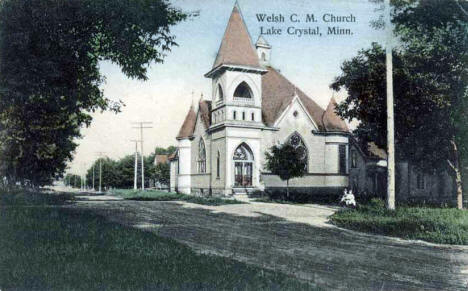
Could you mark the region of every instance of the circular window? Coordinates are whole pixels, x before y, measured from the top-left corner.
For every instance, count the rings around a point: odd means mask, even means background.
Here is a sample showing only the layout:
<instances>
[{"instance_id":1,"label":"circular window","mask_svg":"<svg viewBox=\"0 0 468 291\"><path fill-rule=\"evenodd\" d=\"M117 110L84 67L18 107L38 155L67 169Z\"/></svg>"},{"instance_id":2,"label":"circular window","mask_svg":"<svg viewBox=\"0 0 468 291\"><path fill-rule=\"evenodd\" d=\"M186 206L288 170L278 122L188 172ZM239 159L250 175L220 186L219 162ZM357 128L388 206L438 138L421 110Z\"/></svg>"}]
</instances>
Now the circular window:
<instances>
[{"instance_id":1,"label":"circular window","mask_svg":"<svg viewBox=\"0 0 468 291\"><path fill-rule=\"evenodd\" d=\"M294 111L293 114L294 117L297 117L298 115L298 111Z\"/></svg>"}]
</instances>

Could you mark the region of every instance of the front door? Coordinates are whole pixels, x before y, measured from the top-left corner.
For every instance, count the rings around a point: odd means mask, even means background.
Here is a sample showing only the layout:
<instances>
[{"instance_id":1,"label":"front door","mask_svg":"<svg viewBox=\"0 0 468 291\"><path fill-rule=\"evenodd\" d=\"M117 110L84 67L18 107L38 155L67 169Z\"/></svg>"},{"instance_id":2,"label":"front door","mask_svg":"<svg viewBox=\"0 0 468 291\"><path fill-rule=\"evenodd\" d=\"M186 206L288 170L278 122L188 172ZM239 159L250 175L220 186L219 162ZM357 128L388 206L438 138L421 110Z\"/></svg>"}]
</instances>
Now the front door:
<instances>
[{"instance_id":1,"label":"front door","mask_svg":"<svg viewBox=\"0 0 468 291\"><path fill-rule=\"evenodd\" d=\"M252 186L252 163L250 162L235 162L235 186L238 187L248 187Z\"/></svg>"}]
</instances>

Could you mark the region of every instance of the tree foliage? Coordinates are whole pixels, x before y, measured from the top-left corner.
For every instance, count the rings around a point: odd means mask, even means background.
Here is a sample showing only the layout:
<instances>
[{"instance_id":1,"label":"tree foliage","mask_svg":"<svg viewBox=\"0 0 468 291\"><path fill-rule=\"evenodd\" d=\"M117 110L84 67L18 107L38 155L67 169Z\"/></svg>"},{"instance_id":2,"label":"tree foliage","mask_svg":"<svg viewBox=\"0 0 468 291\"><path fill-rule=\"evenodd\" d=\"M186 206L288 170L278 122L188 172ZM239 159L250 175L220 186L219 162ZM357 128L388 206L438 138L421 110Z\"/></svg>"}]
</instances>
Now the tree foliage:
<instances>
[{"instance_id":1,"label":"tree foliage","mask_svg":"<svg viewBox=\"0 0 468 291\"><path fill-rule=\"evenodd\" d=\"M468 135L468 106L468 16L465 12L468 8L468 3L454 0L427 0L425 1L392 1L394 9L392 21L395 27L394 32L399 41L393 52L394 101L395 107L395 141L397 158L407 160L427 171L435 169L448 169L457 176L460 172L460 160L467 157ZM330 86L335 90L346 89L349 96L337 108L338 114L349 120L356 119L360 121L355 133L364 144L372 140L381 148L386 148L386 117L385 52L379 45L374 43L371 48L361 50L358 55L342 64L342 73ZM461 187L461 179L457 178L457 186Z\"/></svg>"},{"instance_id":2,"label":"tree foliage","mask_svg":"<svg viewBox=\"0 0 468 291\"><path fill-rule=\"evenodd\" d=\"M131 78L147 80L147 66L153 62L162 63L166 52L176 45L175 38L170 31L170 27L186 18L186 14L172 7L164 0L16 0L5 0L0 2L0 154L2 166L0 176L6 176L11 182L28 180L35 185L49 184L53 178L62 174L77 145L73 140L80 137L80 127L89 125L91 121L90 113L99 110L119 111L121 104L105 97L100 87L104 79L99 70L99 61L108 60L120 66L124 74Z\"/></svg>"},{"instance_id":3,"label":"tree foliage","mask_svg":"<svg viewBox=\"0 0 468 291\"><path fill-rule=\"evenodd\" d=\"M88 187L92 187L93 183L93 175L94 177L94 188L96 191L99 187L99 180L100 162L102 167L102 174L101 185L103 189L108 188L115 188L128 189L134 187L134 179L135 159L135 155L128 155L120 159L116 160L108 158L104 158L96 160L87 171L86 176L86 182ZM152 187L157 182L165 185L169 185L170 175L168 163L161 163L155 166L155 153L158 152L165 152L170 153L174 151L175 147L171 146L167 148L156 148L154 153L144 157L145 181L145 187ZM138 154L137 161L137 179L138 187L141 187L141 156Z\"/></svg>"},{"instance_id":4,"label":"tree foliage","mask_svg":"<svg viewBox=\"0 0 468 291\"><path fill-rule=\"evenodd\" d=\"M303 176L306 172L306 163L304 159L301 159L301 153L294 147L288 143L282 145L275 145L270 148L270 152L265 152L266 164L266 169L270 171L274 174L279 176L283 181L287 181L287 195L289 198L289 181L290 179Z\"/></svg>"}]
</instances>

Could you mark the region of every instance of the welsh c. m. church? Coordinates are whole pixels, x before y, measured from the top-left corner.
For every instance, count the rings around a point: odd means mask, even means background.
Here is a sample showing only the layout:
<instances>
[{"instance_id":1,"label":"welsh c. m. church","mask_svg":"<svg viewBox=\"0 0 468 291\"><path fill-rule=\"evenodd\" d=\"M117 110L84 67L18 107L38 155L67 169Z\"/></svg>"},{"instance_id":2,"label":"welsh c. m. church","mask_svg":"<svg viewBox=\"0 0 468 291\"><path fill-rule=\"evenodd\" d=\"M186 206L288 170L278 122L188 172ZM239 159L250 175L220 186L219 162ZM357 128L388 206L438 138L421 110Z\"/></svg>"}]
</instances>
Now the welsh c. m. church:
<instances>
[{"instance_id":1,"label":"welsh c. m. church","mask_svg":"<svg viewBox=\"0 0 468 291\"><path fill-rule=\"evenodd\" d=\"M218 195L234 195L238 193L284 189L287 183L265 169L265 153L272 145L288 143L298 149L307 166L307 174L300 178L291 179L290 186L293 190L305 193L326 195L342 193L344 188L351 188L358 192L385 193L386 153L372 145L364 152L358 147L345 122L335 114L335 101L333 97L325 110L277 70L270 65L271 47L261 35L253 45L239 9L236 4L229 19L218 53L211 70L204 75L212 81L211 100L200 100L198 106L191 106L177 136L178 150L171 158L170 190L187 194ZM417 172L410 164L397 164L402 183L397 185L397 196L425 195L440 186L438 180ZM452 187L446 187L445 195L450 196Z\"/></svg>"},{"instance_id":2,"label":"welsh c. m. church","mask_svg":"<svg viewBox=\"0 0 468 291\"><path fill-rule=\"evenodd\" d=\"M262 36L253 44L239 10L235 5L230 18L212 69L204 75L212 80L212 101L201 100L196 108L190 108L177 136L178 144L178 151L176 156L172 158L171 188L185 194L196 192L229 195L236 193L236 188L253 190L278 187L284 187L285 183L264 169L264 154L274 144L287 142L299 149L307 163L307 176L290 181L292 187L341 189L348 186L348 168L349 138L347 125L334 112L334 99L325 111L277 70L270 66L271 47Z\"/></svg>"}]
</instances>

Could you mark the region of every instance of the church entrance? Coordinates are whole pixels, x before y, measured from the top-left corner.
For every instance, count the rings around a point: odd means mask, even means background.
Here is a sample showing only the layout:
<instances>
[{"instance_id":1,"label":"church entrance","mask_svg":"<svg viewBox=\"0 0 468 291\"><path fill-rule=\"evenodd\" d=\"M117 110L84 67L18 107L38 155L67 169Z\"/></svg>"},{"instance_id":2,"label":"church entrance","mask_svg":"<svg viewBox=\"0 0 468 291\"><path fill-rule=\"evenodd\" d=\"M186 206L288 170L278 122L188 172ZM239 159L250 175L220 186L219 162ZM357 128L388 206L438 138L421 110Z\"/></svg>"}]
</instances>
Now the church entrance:
<instances>
[{"instance_id":1,"label":"church entrance","mask_svg":"<svg viewBox=\"0 0 468 291\"><path fill-rule=\"evenodd\" d=\"M252 163L250 162L235 162L235 185L233 186L240 187L247 187L252 186Z\"/></svg>"},{"instance_id":2,"label":"church entrance","mask_svg":"<svg viewBox=\"0 0 468 291\"><path fill-rule=\"evenodd\" d=\"M252 152L248 146L244 143L243 143L235 150L233 158L234 166L234 187L252 187L253 169L253 156Z\"/></svg>"}]
</instances>

